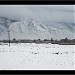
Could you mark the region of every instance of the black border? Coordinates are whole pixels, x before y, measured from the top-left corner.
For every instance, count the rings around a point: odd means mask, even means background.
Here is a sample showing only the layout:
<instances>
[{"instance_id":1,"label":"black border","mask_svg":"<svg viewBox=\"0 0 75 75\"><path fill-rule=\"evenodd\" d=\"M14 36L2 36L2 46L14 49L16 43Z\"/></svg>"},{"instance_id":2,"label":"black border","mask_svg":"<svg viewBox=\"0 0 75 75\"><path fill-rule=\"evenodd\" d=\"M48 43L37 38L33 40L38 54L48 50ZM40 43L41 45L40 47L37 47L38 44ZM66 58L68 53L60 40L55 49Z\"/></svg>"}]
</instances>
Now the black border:
<instances>
[{"instance_id":1,"label":"black border","mask_svg":"<svg viewBox=\"0 0 75 75\"><path fill-rule=\"evenodd\" d=\"M71 75L74 74L75 75L75 71L73 70L2 70L1 69L0 74L34 74L32 75L39 74L57 74L59 75L64 74L62 75L67 74L69 75L70 73Z\"/></svg>"},{"instance_id":2,"label":"black border","mask_svg":"<svg viewBox=\"0 0 75 75\"><path fill-rule=\"evenodd\" d=\"M75 1L73 0L49 0L51 1L47 0L0 0L0 5L75 5ZM50 74L54 75L52 74L57 75L55 74L60 75L65 75L63 74L69 75L73 75L71 74L75 75L75 70L0 70L0 74L8 74L6 75L11 74L26 74L29 75L27 74L31 75L30 74L34 75L32 74L36 75L43 74L41 75L45 74L48 75L46 74Z\"/></svg>"},{"instance_id":3,"label":"black border","mask_svg":"<svg viewBox=\"0 0 75 75\"><path fill-rule=\"evenodd\" d=\"M62 5L60 4L65 5L74 5L75 3L75 1L73 0L68 0L70 1L66 0L0 0L0 5Z\"/></svg>"}]
</instances>

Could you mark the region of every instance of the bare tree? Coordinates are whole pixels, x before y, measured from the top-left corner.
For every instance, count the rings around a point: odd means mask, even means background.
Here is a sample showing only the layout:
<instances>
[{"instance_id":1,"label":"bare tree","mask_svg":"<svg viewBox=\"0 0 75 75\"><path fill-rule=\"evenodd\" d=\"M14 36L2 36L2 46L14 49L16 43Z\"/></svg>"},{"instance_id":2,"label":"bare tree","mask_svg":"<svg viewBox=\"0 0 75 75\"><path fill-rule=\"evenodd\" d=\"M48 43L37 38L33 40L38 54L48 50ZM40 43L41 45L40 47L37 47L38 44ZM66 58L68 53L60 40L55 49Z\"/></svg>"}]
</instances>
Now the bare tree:
<instances>
[{"instance_id":1,"label":"bare tree","mask_svg":"<svg viewBox=\"0 0 75 75\"><path fill-rule=\"evenodd\" d=\"M9 48L10 46L10 30L8 30L8 34L9 44Z\"/></svg>"}]
</instances>

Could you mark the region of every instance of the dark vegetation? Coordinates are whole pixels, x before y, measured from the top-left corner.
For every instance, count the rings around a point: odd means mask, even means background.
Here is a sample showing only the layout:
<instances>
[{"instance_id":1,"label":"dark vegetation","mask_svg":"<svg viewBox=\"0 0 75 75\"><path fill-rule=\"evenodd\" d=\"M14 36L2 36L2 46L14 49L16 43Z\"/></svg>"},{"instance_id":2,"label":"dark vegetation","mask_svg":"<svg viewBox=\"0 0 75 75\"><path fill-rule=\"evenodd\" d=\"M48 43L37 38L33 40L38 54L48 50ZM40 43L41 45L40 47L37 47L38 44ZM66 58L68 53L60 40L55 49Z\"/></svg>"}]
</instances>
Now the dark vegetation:
<instances>
[{"instance_id":1,"label":"dark vegetation","mask_svg":"<svg viewBox=\"0 0 75 75\"><path fill-rule=\"evenodd\" d=\"M73 40L67 38L59 40L53 40L53 38L49 39L51 40L47 39L42 40L40 39L36 39L32 40L28 39L22 39L16 40L14 37L13 40L0 40L0 44L1 42L4 43L31 43L42 44L46 43L46 44L50 43L53 44L66 45L75 45L75 39L71 39Z\"/></svg>"}]
</instances>

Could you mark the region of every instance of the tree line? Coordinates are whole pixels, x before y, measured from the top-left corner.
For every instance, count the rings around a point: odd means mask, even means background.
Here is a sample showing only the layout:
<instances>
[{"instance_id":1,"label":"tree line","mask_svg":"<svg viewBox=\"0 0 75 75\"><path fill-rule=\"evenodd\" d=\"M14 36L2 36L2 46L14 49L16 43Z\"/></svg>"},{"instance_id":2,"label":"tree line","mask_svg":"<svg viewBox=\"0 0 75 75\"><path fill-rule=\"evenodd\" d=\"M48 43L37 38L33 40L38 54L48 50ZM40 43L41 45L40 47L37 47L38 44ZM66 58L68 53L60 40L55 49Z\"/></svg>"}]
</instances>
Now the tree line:
<instances>
[{"instance_id":1,"label":"tree line","mask_svg":"<svg viewBox=\"0 0 75 75\"><path fill-rule=\"evenodd\" d=\"M53 38L49 39L43 39L45 40L37 39L32 40L28 39L22 39L16 40L14 37L13 40L0 40L0 42L7 43L33 43L42 44L40 43L44 44L43 43L49 44L47 43L56 44L63 45L67 44L65 45L71 45L69 44L75 45L75 39L70 39L66 38L58 40L54 40Z\"/></svg>"}]
</instances>

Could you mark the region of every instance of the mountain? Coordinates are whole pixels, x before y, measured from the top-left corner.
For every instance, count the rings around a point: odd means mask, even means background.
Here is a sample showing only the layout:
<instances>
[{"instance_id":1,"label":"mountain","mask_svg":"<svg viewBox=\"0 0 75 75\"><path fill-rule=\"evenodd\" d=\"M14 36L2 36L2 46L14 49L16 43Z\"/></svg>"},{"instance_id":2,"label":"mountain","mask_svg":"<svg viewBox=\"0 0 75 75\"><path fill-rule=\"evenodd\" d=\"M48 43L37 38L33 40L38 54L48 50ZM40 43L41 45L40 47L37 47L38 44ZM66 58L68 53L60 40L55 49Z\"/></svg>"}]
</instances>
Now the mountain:
<instances>
[{"instance_id":1,"label":"mountain","mask_svg":"<svg viewBox=\"0 0 75 75\"><path fill-rule=\"evenodd\" d=\"M62 39L68 37L66 38L73 39L74 37L74 30L75 24L73 23L58 22L50 23L51 24L46 24L42 22L37 21L33 19L27 20L24 18L23 20L22 18L19 22L15 22L10 25L9 29L11 30L10 34L12 35L10 35L12 40L13 38L20 39L51 39L49 38L58 39Z\"/></svg>"},{"instance_id":2,"label":"mountain","mask_svg":"<svg viewBox=\"0 0 75 75\"><path fill-rule=\"evenodd\" d=\"M43 23L45 22L40 22L33 19L27 20L24 18L19 21L12 20L4 17L0 17L0 40L3 39L8 39L8 30L12 30L10 32L10 38L13 39L13 38L20 39L52 39L50 38L57 39L62 39L67 37L68 38L73 39L75 34L75 32L74 34L75 30L74 32L75 24L73 23L58 22L54 22L47 24Z\"/></svg>"},{"instance_id":3,"label":"mountain","mask_svg":"<svg viewBox=\"0 0 75 75\"><path fill-rule=\"evenodd\" d=\"M8 32L7 32L9 28L9 27L11 24L11 23L15 22L15 20L11 20L5 17L0 17L0 39L7 39L8 37Z\"/></svg>"}]
</instances>

